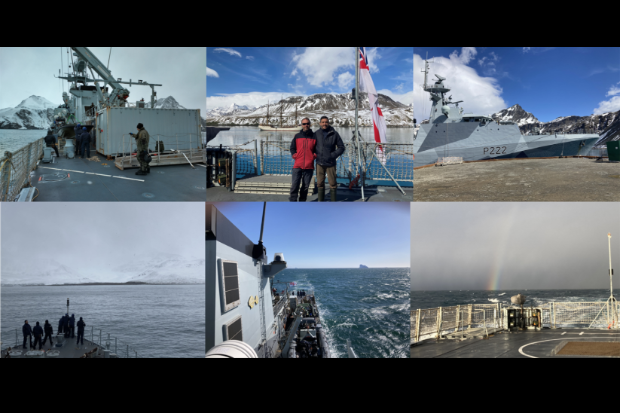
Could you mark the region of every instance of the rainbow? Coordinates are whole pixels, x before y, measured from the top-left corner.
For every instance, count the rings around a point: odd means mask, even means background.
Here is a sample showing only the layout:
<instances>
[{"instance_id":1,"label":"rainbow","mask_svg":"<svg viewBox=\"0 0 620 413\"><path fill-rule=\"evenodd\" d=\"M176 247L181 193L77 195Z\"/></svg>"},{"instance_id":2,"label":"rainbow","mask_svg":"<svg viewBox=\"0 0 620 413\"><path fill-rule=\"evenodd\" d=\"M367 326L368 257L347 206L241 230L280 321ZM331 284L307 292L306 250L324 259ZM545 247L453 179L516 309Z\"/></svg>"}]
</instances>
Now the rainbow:
<instances>
[{"instance_id":1,"label":"rainbow","mask_svg":"<svg viewBox=\"0 0 620 413\"><path fill-rule=\"evenodd\" d=\"M503 260L505 256L509 238L514 223L517 210L517 204L512 203L509 208L510 208L507 214L507 220L505 225L500 230L500 238L495 251L495 255L490 271L489 278L486 290L495 291L499 290L503 267Z\"/></svg>"}]
</instances>

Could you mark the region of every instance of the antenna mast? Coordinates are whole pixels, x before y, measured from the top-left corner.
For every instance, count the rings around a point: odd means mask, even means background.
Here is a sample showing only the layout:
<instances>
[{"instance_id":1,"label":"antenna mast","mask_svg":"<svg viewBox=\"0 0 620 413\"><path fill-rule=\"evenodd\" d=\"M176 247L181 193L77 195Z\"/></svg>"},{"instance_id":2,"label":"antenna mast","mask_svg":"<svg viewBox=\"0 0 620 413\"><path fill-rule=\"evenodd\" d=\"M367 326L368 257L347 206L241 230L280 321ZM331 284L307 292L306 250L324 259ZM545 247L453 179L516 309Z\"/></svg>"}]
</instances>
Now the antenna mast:
<instances>
[{"instance_id":1,"label":"antenna mast","mask_svg":"<svg viewBox=\"0 0 620 413\"><path fill-rule=\"evenodd\" d=\"M608 318L608 328L618 328L618 315L617 302L613 294L613 280L612 282L613 275L613 271L611 259L611 247L610 243L612 234L608 233L608 239L609 261L609 266L610 288L610 296L607 302Z\"/></svg>"}]
</instances>

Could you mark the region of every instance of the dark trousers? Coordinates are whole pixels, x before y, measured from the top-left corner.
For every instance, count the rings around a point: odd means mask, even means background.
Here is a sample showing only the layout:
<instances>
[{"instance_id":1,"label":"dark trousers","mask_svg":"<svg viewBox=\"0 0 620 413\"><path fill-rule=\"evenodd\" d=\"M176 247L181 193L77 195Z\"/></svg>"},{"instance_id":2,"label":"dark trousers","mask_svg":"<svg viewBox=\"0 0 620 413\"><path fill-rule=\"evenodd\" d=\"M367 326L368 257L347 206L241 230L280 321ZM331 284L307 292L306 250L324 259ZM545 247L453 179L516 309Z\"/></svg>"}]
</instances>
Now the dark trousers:
<instances>
[{"instance_id":1,"label":"dark trousers","mask_svg":"<svg viewBox=\"0 0 620 413\"><path fill-rule=\"evenodd\" d=\"M74 338L75 336L75 327L73 326L70 327L71 338Z\"/></svg>"},{"instance_id":2,"label":"dark trousers","mask_svg":"<svg viewBox=\"0 0 620 413\"><path fill-rule=\"evenodd\" d=\"M80 155L81 151L81 146L82 146L80 141L76 141L75 150L76 157Z\"/></svg>"},{"instance_id":3,"label":"dark trousers","mask_svg":"<svg viewBox=\"0 0 620 413\"><path fill-rule=\"evenodd\" d=\"M291 183L289 202L298 202L298 192L299 194L299 202L305 202L307 198L308 191L313 174L314 170L312 169L308 169L294 168L292 171L292 185Z\"/></svg>"},{"instance_id":4,"label":"dark trousers","mask_svg":"<svg viewBox=\"0 0 620 413\"><path fill-rule=\"evenodd\" d=\"M42 340L41 342L42 337L39 335L40 336L35 336L35 340L33 348L34 346L35 350L38 342L39 347L39 351L41 349L42 345Z\"/></svg>"},{"instance_id":5,"label":"dark trousers","mask_svg":"<svg viewBox=\"0 0 620 413\"><path fill-rule=\"evenodd\" d=\"M56 153L57 157L59 157L59 153L57 147L53 144L48 144L45 146L50 147L52 147Z\"/></svg>"},{"instance_id":6,"label":"dark trousers","mask_svg":"<svg viewBox=\"0 0 620 413\"><path fill-rule=\"evenodd\" d=\"M328 179L330 188L335 190L337 187L337 181L336 166L322 166L317 163L316 169L317 167L317 186L322 189L325 185L325 180L326 174Z\"/></svg>"},{"instance_id":7,"label":"dark trousers","mask_svg":"<svg viewBox=\"0 0 620 413\"><path fill-rule=\"evenodd\" d=\"M76 344L80 344L80 340L82 345L83 345L84 332L78 330Z\"/></svg>"},{"instance_id":8,"label":"dark trousers","mask_svg":"<svg viewBox=\"0 0 620 413\"><path fill-rule=\"evenodd\" d=\"M84 155L87 154L87 157L90 158L90 143L88 142L83 142L82 145L82 158L84 158Z\"/></svg>"},{"instance_id":9,"label":"dark trousers","mask_svg":"<svg viewBox=\"0 0 620 413\"><path fill-rule=\"evenodd\" d=\"M25 349L27 348L26 346L27 340L29 337L30 341L30 348L32 348L32 336L30 335L26 336L24 336L23 344L23 348Z\"/></svg>"},{"instance_id":10,"label":"dark trousers","mask_svg":"<svg viewBox=\"0 0 620 413\"><path fill-rule=\"evenodd\" d=\"M53 346L52 335L47 333L46 333L43 341L43 345L45 345L47 341L48 337L49 338L50 344L51 345Z\"/></svg>"}]
</instances>

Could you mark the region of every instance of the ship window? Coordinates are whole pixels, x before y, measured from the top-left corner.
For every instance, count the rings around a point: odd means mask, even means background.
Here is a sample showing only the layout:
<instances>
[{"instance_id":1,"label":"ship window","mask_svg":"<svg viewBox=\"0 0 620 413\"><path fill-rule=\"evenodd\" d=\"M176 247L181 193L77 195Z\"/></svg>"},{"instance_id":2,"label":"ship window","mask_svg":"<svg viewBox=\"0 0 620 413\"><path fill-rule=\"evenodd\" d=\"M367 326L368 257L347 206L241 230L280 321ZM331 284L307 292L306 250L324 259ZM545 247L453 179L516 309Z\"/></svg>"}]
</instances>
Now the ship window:
<instances>
[{"instance_id":1,"label":"ship window","mask_svg":"<svg viewBox=\"0 0 620 413\"><path fill-rule=\"evenodd\" d=\"M232 340L243 341L242 332L242 321L240 315L231 322L226 325L226 340Z\"/></svg>"},{"instance_id":2,"label":"ship window","mask_svg":"<svg viewBox=\"0 0 620 413\"><path fill-rule=\"evenodd\" d=\"M225 311L228 311L239 306L240 304L240 298L238 274L238 270L237 263L232 261L222 261L222 273L221 282L224 300Z\"/></svg>"}]
</instances>

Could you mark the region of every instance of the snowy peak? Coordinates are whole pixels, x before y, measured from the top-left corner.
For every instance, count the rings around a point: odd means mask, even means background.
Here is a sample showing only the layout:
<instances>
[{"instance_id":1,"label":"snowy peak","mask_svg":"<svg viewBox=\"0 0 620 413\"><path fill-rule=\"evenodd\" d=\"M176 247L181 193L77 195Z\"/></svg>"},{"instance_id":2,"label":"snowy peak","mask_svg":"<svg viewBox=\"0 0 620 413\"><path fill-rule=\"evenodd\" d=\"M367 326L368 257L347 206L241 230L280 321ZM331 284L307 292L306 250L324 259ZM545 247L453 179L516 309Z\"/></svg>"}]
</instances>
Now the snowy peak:
<instances>
[{"instance_id":1,"label":"snowy peak","mask_svg":"<svg viewBox=\"0 0 620 413\"><path fill-rule=\"evenodd\" d=\"M509 108L503 110L492 115L493 119L503 122L514 122L520 126L527 125L534 125L540 123L538 119L531 113L524 110L519 104L515 104Z\"/></svg>"},{"instance_id":2,"label":"snowy peak","mask_svg":"<svg viewBox=\"0 0 620 413\"><path fill-rule=\"evenodd\" d=\"M42 97L33 95L26 99L16 106L16 108L26 108L39 110L43 110L51 108L55 108L59 106Z\"/></svg>"},{"instance_id":3,"label":"snowy peak","mask_svg":"<svg viewBox=\"0 0 620 413\"><path fill-rule=\"evenodd\" d=\"M170 96L167 97L161 99L157 99L155 103L155 108L158 109L187 109L178 103L174 97ZM150 101L148 101L145 106L150 108ZM147 100L146 98L145 101Z\"/></svg>"},{"instance_id":4,"label":"snowy peak","mask_svg":"<svg viewBox=\"0 0 620 413\"><path fill-rule=\"evenodd\" d=\"M355 122L355 101L351 99L351 93L340 94L334 93L320 93L309 96L292 96L254 108L250 108L234 104L227 108L218 108L207 112L207 117L210 122L223 125L255 125L261 123L278 123L281 114L284 124L291 125L295 122L295 116L297 112L297 123L304 117L309 117L313 123L317 123L321 116L328 115L333 126L352 126ZM378 102L388 126L413 126L413 107L396 101L385 95L379 93ZM360 92L360 116L361 126L372 126L372 122L367 94Z\"/></svg>"}]
</instances>

